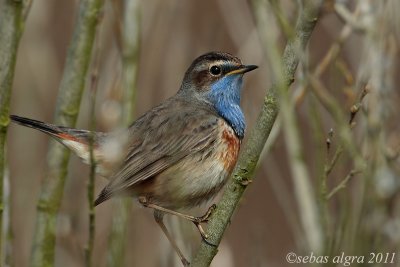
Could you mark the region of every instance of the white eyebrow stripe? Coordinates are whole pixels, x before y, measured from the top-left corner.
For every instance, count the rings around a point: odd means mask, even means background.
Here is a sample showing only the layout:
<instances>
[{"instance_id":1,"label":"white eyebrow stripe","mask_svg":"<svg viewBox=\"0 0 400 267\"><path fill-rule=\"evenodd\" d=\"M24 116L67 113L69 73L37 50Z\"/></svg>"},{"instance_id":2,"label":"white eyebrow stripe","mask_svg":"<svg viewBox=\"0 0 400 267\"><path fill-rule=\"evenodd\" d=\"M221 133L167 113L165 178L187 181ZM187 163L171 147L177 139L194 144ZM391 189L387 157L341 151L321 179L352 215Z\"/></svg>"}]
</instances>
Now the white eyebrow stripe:
<instances>
[{"instance_id":1,"label":"white eyebrow stripe","mask_svg":"<svg viewBox=\"0 0 400 267\"><path fill-rule=\"evenodd\" d=\"M209 62L205 62L202 64L197 66L196 69L197 70L199 71L204 69L206 66L209 70L210 67L215 66L237 66L241 65L236 62L232 61L220 60L216 60L218 61Z\"/></svg>"}]
</instances>

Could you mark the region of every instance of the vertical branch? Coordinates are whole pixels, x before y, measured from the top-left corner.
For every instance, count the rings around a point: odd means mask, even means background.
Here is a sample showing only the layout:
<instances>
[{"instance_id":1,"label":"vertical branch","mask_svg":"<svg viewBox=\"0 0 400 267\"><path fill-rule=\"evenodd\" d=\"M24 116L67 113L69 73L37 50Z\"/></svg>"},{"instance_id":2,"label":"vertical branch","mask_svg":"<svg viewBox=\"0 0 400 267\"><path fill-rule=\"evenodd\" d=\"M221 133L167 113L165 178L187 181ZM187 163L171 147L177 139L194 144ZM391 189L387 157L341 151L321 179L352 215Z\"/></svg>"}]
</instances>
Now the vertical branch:
<instances>
[{"instance_id":1,"label":"vertical branch","mask_svg":"<svg viewBox=\"0 0 400 267\"><path fill-rule=\"evenodd\" d=\"M9 122L9 109L11 93L15 68L18 47L20 38L23 32L24 24L24 18L23 13L25 5L24 1L17 1L8 0L2 1L2 5L0 9L0 56L1 60L0 65L0 265L3 265L3 254L4 250L3 245L4 241L3 224L4 198L3 186L4 184L6 164L5 163L5 146L7 129Z\"/></svg>"},{"instance_id":2,"label":"vertical branch","mask_svg":"<svg viewBox=\"0 0 400 267\"><path fill-rule=\"evenodd\" d=\"M95 231L95 207L94 203L95 199L94 194L95 185L96 165L93 152L94 136L93 133L90 139L90 170L89 179L87 187L87 196L89 207L89 232L88 241L85 250L85 254L86 266L88 267L92 266L92 254L94 245ZM91 110L91 114L94 114L95 96L95 92L91 92L92 96L91 97L91 103L92 107ZM90 121L91 129L95 129L95 120L94 115L91 115ZM92 78L97 80L97 76ZM93 84L98 82L93 81Z\"/></svg>"},{"instance_id":3,"label":"vertical branch","mask_svg":"<svg viewBox=\"0 0 400 267\"><path fill-rule=\"evenodd\" d=\"M123 126L129 126L132 122L134 116L136 97L136 85L139 51L140 29L140 9L139 0L124 0L125 9L123 27L122 57L123 63L123 96Z\"/></svg>"},{"instance_id":4,"label":"vertical branch","mask_svg":"<svg viewBox=\"0 0 400 267\"><path fill-rule=\"evenodd\" d=\"M62 80L60 85L55 116L55 123L66 126L74 126L79 112L81 98L90 61L92 50L98 19L98 15L103 3L103 0L81 0L79 6L79 12L72 39L68 52L67 59ZM66 149L52 141L47 156L47 171L43 181L43 185L37 207L36 229L32 249L32 266L51 266L54 264L56 221L57 214L61 203L67 171L69 153Z\"/></svg>"},{"instance_id":5,"label":"vertical branch","mask_svg":"<svg viewBox=\"0 0 400 267\"><path fill-rule=\"evenodd\" d=\"M87 244L85 249L86 267L92 267L92 256L94 244L95 234L95 203L94 205L95 197L94 193L95 189L96 163L94 156L95 131L96 127L95 109L96 105L96 96L98 83L99 63L99 57L100 49L99 40L101 35L99 32L96 39L95 38L94 58L92 66L90 90L90 108L89 129L91 132L89 143L90 163L90 169L89 180L87 186L87 195L89 211L89 221L88 230L89 234ZM99 15L99 25L102 18ZM101 26L99 26L97 31L100 32Z\"/></svg>"},{"instance_id":6,"label":"vertical branch","mask_svg":"<svg viewBox=\"0 0 400 267\"><path fill-rule=\"evenodd\" d=\"M92 132L90 139L89 145L90 153L90 170L89 179L87 187L87 194L89 210L89 235L87 244L85 249L86 265L88 267L92 266L92 254L94 242L95 232L95 207L94 203L95 199L94 195L95 183L96 168L96 164L93 151L94 141L94 136L93 132L95 128L95 107L96 91L98 80L98 70L96 66L92 73L91 78L91 82L90 103L91 107L90 114L90 129Z\"/></svg>"},{"instance_id":7,"label":"vertical branch","mask_svg":"<svg viewBox=\"0 0 400 267\"><path fill-rule=\"evenodd\" d=\"M140 21L140 15L139 10L140 6L138 0L123 0L124 10L122 30L122 61L123 65L122 88L123 92L122 115L122 123L124 127L128 126L132 123L134 115L136 96L136 84L139 47ZM109 239L109 248L107 258L107 266L123 266L126 240L126 236L129 217L129 213L131 212L132 202L131 198L125 199L117 199L113 200L117 207L113 214L112 227Z\"/></svg>"},{"instance_id":8,"label":"vertical branch","mask_svg":"<svg viewBox=\"0 0 400 267\"><path fill-rule=\"evenodd\" d=\"M274 84L268 91L264 99L262 110L257 120L255 128L252 129L246 146L242 148L238 161L228 184L215 212L210 219L207 233L209 237L209 241L214 244L219 245L225 230L244 192L252 178L261 152L274 124L279 109L277 95L278 85ZM282 59L284 88L286 91L294 79L294 75L299 61L299 51L305 47L310 37L318 18L319 10L323 1L317 0L304 0L304 9L302 9L296 24L294 37L287 43ZM211 246L203 242L200 246L192 263L192 267L209 266L211 262L218 250L217 246Z\"/></svg>"}]
</instances>

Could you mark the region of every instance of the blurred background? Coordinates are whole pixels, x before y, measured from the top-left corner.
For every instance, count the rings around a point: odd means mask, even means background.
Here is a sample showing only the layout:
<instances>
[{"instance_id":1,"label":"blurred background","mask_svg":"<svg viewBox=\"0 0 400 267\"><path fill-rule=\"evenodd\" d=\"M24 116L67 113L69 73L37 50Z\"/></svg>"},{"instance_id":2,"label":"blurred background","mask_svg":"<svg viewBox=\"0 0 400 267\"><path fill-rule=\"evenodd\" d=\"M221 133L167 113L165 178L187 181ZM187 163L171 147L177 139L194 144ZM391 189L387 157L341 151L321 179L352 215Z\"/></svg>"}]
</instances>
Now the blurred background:
<instances>
[{"instance_id":1,"label":"blurred background","mask_svg":"<svg viewBox=\"0 0 400 267\"><path fill-rule=\"evenodd\" d=\"M399 147L399 91L396 86L399 82L399 19L400 5L397 0L385 1L325 1L320 19L313 33L307 53L308 58L300 68L291 92L304 160L314 192L324 236L324 254L333 255L343 251L350 255L360 255L372 252L400 252L400 211L398 195L400 188ZM137 23L139 29L135 118L174 94L179 88L184 73L195 57L210 51L226 51L238 56L246 64L257 64L260 68L245 77L242 105L250 131L263 104L263 97L273 81L270 69L273 63L265 49L265 38L272 35L276 46L283 51L287 37L275 19L271 3L276 1L208 0L201 1L153 0L140 2ZM224 237L219 252L211 266L290 266L284 258L289 251L306 256L303 246L305 233L301 221L298 200L293 183L296 176L291 170L287 150L283 125L279 117L259 165L255 180L249 187ZM55 108L57 93L80 1L56 1L34 0L29 13L19 49L12 98L11 113L52 123ZM34 130L11 125L8 134L7 148L8 152L10 209L9 218L12 237L7 249L12 251L14 266L28 266L35 225L36 205L45 168L49 137ZM96 104L96 122L98 131L110 131L118 129L121 115L123 64L123 54L121 48L124 16L137 16L126 13L124 1L105 1L95 46L99 61L99 81ZM84 266L84 250L88 234L88 210L86 186L90 169L76 157L71 156L61 212L58 219L56 266ZM129 214L128 229L123 266L180 266L179 260L153 219L152 212L134 203ZM313 73L333 46L337 47L337 56L331 59L318 79L324 85L342 113L348 118L353 105L360 103L357 115L350 127L353 145L367 165L363 170L356 169L355 158L343 145L336 133L341 127L307 82L307 73ZM94 266L107 266L108 240L114 211L120 202L112 200L96 207L96 230L94 254ZM189 259L201 241L194 227L186 222L170 219L167 224L174 232ZM293 26L301 6L299 1L278 1L284 17ZM89 128L90 107L89 94L87 89L83 96L77 128ZM343 150L328 177L326 187L321 187L321 178L325 172L324 167L330 162L338 148ZM107 179L96 177L96 195L106 185ZM328 193L343 181L343 185L326 200ZM336 3L347 8L347 13L341 12ZM368 87L368 94L359 102L360 96ZM342 39L345 26L350 32ZM204 208L191 212L201 215ZM400 253L395 263L400 266ZM331 141L327 153L327 139Z\"/></svg>"}]
</instances>

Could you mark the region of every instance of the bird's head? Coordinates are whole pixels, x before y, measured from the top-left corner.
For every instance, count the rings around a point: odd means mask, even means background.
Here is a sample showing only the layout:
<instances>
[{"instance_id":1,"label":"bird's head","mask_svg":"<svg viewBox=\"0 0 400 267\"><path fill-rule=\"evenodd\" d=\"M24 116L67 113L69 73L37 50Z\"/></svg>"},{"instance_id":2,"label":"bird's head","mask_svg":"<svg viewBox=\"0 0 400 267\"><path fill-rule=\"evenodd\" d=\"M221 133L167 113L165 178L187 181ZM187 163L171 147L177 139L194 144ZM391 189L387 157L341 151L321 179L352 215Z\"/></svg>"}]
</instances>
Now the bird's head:
<instances>
[{"instance_id":1,"label":"bird's head","mask_svg":"<svg viewBox=\"0 0 400 267\"><path fill-rule=\"evenodd\" d=\"M242 86L242 80L244 73L248 72L257 68L255 65L243 65L240 59L230 54L221 52L210 52L195 59L185 74L180 91L181 94L186 95L193 99L209 103L215 108L219 115L223 117L232 127L239 137L243 137L245 126L244 117L240 107L240 101Z\"/></svg>"}]
</instances>

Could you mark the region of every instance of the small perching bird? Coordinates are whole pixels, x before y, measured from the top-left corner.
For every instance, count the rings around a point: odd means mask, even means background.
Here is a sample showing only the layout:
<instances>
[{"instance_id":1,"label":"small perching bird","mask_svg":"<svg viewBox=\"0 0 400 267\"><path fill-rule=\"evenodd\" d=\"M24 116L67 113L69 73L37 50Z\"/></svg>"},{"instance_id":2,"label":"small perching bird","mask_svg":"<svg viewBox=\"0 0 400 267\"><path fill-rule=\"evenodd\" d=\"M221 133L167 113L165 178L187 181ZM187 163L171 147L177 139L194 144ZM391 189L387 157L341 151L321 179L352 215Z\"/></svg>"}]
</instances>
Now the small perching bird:
<instances>
[{"instance_id":1,"label":"small perching bird","mask_svg":"<svg viewBox=\"0 0 400 267\"><path fill-rule=\"evenodd\" d=\"M54 125L22 117L11 115L12 121L41 131L51 136L74 152L86 163L90 163L90 140L93 140L93 151L98 173L109 177L109 182L96 199L95 206L114 196L128 195L136 197L142 205L153 209L155 220L160 226L179 256L185 266L190 265L163 224L163 217L165 213L176 215L193 222L206 242L207 238L201 226L201 222L206 222L215 206L210 207L205 215L198 217L182 214L179 210L197 206L213 198L224 186L237 161L240 145L245 133L245 122L244 115L240 107L243 74L257 68L255 65L243 65L240 59L227 53L211 52L196 58L186 72L181 86L177 94L145 113L126 130L118 133L100 133ZM113 146L119 147L117 154L111 152Z\"/></svg>"}]
</instances>

